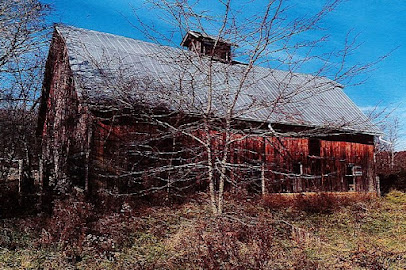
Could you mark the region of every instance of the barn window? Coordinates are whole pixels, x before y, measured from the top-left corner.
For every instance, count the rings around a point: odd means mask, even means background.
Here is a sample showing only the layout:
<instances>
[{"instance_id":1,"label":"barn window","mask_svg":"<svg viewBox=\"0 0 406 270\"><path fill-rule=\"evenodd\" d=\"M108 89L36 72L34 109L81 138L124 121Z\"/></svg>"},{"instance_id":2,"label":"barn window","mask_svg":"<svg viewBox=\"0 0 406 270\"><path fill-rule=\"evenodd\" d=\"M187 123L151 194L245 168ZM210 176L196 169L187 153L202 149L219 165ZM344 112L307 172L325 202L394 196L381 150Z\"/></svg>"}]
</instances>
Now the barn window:
<instances>
[{"instance_id":1,"label":"barn window","mask_svg":"<svg viewBox=\"0 0 406 270\"><path fill-rule=\"evenodd\" d=\"M346 174L346 176L353 176L353 169L354 165L351 163L347 165Z\"/></svg>"},{"instance_id":2,"label":"barn window","mask_svg":"<svg viewBox=\"0 0 406 270\"><path fill-rule=\"evenodd\" d=\"M349 163L347 167L346 176L351 176L355 177L357 176L361 176L363 175L362 171L362 167L360 166L355 166L353 163Z\"/></svg>"},{"instance_id":3,"label":"barn window","mask_svg":"<svg viewBox=\"0 0 406 270\"><path fill-rule=\"evenodd\" d=\"M298 175L302 175L303 173L303 166L300 162L298 163L293 164L293 173Z\"/></svg>"},{"instance_id":4,"label":"barn window","mask_svg":"<svg viewBox=\"0 0 406 270\"><path fill-rule=\"evenodd\" d=\"M320 156L320 141L321 140L312 138L310 139L309 140L308 146L309 150L309 155L314 156Z\"/></svg>"},{"instance_id":5,"label":"barn window","mask_svg":"<svg viewBox=\"0 0 406 270\"><path fill-rule=\"evenodd\" d=\"M347 181L348 187L348 191L355 191L356 189L356 177L358 176L362 176L362 167L360 166L355 166L354 164L350 163L349 165L348 163L346 174L345 176Z\"/></svg>"},{"instance_id":6,"label":"barn window","mask_svg":"<svg viewBox=\"0 0 406 270\"><path fill-rule=\"evenodd\" d=\"M353 176L361 176L363 175L362 168L361 166L354 166L353 169Z\"/></svg>"}]
</instances>

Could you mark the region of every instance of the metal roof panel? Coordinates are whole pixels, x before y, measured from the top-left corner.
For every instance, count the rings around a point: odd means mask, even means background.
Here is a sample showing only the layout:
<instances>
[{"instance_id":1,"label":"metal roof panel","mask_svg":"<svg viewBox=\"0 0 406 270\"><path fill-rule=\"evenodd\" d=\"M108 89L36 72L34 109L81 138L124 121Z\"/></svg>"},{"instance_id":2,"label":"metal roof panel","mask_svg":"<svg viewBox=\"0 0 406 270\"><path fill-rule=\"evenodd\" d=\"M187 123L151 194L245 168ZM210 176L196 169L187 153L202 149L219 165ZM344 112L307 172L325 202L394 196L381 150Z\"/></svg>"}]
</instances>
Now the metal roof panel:
<instances>
[{"instance_id":1,"label":"metal roof panel","mask_svg":"<svg viewBox=\"0 0 406 270\"><path fill-rule=\"evenodd\" d=\"M169 107L184 110L191 113L203 112L207 97L207 91L212 91L215 112L220 115L226 111L234 95L239 94L235 106L235 117L257 121L318 127L330 126L344 130L370 134L380 134L381 132L360 110L343 91L341 85L326 78L254 66L248 73L246 64L228 64L199 57L188 51L109 34L62 25L56 25L56 30L65 40L78 94L84 97L90 103L110 102L125 98L134 101L141 96L152 103L165 104Z\"/></svg>"}]
</instances>

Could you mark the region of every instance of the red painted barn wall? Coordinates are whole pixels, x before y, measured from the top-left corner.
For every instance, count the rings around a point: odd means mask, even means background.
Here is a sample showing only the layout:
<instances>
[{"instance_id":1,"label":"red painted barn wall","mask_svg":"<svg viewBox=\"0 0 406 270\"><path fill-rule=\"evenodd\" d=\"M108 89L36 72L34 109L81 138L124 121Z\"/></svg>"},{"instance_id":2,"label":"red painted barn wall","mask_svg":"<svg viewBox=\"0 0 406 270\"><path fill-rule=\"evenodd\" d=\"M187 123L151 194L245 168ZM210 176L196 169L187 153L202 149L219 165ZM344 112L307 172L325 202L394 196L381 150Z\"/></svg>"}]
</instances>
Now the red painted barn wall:
<instances>
[{"instance_id":1,"label":"red painted barn wall","mask_svg":"<svg viewBox=\"0 0 406 270\"><path fill-rule=\"evenodd\" d=\"M374 145L341 141L332 141L306 138L249 136L242 134L232 134L229 145L227 179L230 183L229 188L236 186L242 186L254 191L259 191L261 178L265 176L266 188L269 192L343 191L372 191L376 190L374 166ZM160 140L157 129L150 125L111 125L100 123L95 136L97 154L95 158L100 166L113 174L118 174L138 169L131 166L131 159L125 152L130 148L122 149L122 145L127 145L131 142L146 143L146 138L152 138L156 135L157 141L150 140L162 153L171 149L172 140ZM197 163L196 159L207 163L207 155L204 148L191 139L178 135L176 149L184 148L196 150L183 152L183 162ZM225 134L217 131L210 131L213 164L222 159L225 149ZM154 163L145 157L146 164L139 162L140 167L153 164L158 167L169 165L167 160ZM195 180L199 181L208 176L200 169L201 174L194 172ZM198 131L194 134L205 141L207 135L202 131ZM143 177L144 180L158 175L146 173ZM214 176L219 177L218 170ZM118 159L121 166L117 166ZM355 172L352 168L356 168Z\"/></svg>"}]
</instances>

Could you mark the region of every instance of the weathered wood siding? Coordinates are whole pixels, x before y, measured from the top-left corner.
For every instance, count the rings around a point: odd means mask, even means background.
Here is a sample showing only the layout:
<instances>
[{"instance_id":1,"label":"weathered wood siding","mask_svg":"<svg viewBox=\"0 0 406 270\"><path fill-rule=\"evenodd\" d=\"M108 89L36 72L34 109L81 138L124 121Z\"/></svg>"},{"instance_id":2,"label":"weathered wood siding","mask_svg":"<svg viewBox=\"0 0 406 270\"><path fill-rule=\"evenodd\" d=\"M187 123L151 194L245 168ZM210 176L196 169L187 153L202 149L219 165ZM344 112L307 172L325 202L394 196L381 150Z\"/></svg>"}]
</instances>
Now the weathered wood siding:
<instances>
[{"instance_id":1,"label":"weathered wood siding","mask_svg":"<svg viewBox=\"0 0 406 270\"><path fill-rule=\"evenodd\" d=\"M220 160L225 151L229 151L227 174L228 188L239 186L258 193L261 188L261 180L265 177L266 191L271 192L347 191L376 191L374 163L374 145L369 143L338 141L330 141L326 139L260 136L249 136L242 134L232 134L230 144L225 148L225 134L217 131L210 131L211 147L213 153L212 160L214 164ZM166 170L168 166L178 166L191 164L187 171L192 176L191 181L204 182L206 175L204 166L199 168L198 164L207 165L207 154L204 148L191 139L178 134L171 136L151 125L143 124L113 125L100 122L94 136L95 146L94 157L98 170L96 178L102 182L114 184L117 179L130 179L123 177L111 177L126 174L132 176L135 183L139 183L138 188L145 188L144 182L153 182L160 178L165 183L164 179L176 177L177 169ZM205 140L207 134L202 131L196 131L195 135ZM160 173L156 173L154 168L166 167ZM214 177L219 178L218 170ZM149 152L143 156L142 151Z\"/></svg>"},{"instance_id":2,"label":"weathered wood siding","mask_svg":"<svg viewBox=\"0 0 406 270\"><path fill-rule=\"evenodd\" d=\"M89 127L90 115L85 106L81 106L75 89L74 80L69 63L67 50L62 38L55 32L53 37L45 71L44 88L39 115L38 132L41 138L42 147L43 175L42 184L46 187L49 185L60 191L65 191L73 185L85 187L87 176L86 157L88 153L90 136L89 135Z\"/></svg>"}]
</instances>

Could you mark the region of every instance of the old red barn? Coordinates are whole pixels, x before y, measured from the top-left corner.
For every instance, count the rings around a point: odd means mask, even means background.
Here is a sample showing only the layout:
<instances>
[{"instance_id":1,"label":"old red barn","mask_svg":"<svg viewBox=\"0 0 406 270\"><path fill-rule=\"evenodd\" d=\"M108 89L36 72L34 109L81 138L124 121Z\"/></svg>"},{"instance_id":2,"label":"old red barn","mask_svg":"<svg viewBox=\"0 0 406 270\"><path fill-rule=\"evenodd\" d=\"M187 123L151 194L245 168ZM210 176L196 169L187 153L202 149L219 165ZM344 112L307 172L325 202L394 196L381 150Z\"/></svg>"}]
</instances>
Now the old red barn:
<instances>
[{"instance_id":1,"label":"old red barn","mask_svg":"<svg viewBox=\"0 0 406 270\"><path fill-rule=\"evenodd\" d=\"M55 29L47 63L41 103L38 130L42 140L42 185L64 193L76 185L88 190L104 187L120 192L130 192L142 195L164 192L176 194L207 187L207 179L214 179L213 183L219 185L216 179L225 178L225 189L244 188L251 192L362 191L376 191L374 155L374 137L379 131L344 93L341 85L322 77L271 69L232 61L232 43L190 31L181 42L188 50L173 48L104 33L58 25Z\"/></svg>"}]
</instances>

